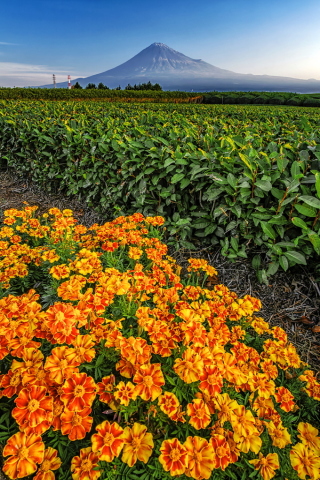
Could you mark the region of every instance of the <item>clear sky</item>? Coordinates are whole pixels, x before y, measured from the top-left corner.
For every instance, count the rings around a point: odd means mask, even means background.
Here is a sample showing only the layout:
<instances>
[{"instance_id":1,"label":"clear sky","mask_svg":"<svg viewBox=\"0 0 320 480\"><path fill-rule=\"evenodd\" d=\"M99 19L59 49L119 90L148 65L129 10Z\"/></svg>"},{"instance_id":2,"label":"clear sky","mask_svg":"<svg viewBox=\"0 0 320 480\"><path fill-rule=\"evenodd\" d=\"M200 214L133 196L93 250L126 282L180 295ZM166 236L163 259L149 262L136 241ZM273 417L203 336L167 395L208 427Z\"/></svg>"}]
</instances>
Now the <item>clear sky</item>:
<instances>
[{"instance_id":1,"label":"clear sky","mask_svg":"<svg viewBox=\"0 0 320 480\"><path fill-rule=\"evenodd\" d=\"M320 80L320 0L202 0L197 2L188 0L131 1L127 0L6 0L1 7L0 50L0 86L24 86L48 84L52 82L52 73L56 74L57 82L66 81L69 73L72 78L84 77L105 71L126 61L154 42L160 42L192 58L201 59L218 67L242 73L288 76L304 79L314 78Z\"/></svg>"}]
</instances>

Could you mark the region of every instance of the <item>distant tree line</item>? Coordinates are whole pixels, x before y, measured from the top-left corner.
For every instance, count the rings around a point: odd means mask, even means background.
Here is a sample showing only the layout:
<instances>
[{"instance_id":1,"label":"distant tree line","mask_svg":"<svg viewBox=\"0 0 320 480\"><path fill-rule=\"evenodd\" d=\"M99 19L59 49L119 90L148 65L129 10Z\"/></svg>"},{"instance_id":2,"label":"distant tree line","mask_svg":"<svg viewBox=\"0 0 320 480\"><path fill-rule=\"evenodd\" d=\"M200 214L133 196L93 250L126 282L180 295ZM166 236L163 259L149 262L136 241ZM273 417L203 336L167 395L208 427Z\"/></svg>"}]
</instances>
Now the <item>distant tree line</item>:
<instances>
[{"instance_id":1,"label":"distant tree line","mask_svg":"<svg viewBox=\"0 0 320 480\"><path fill-rule=\"evenodd\" d=\"M149 82L136 85L132 86L129 84L123 89L125 90L147 90L162 91L162 87L157 83L153 84L149 81ZM110 88L102 83L103 82L100 82L97 87L95 83L90 83L84 88L87 89L111 90L110 89ZM72 89L83 89L83 87L78 83L80 82L76 82L72 87ZM114 89L112 90L121 90L121 86L120 85Z\"/></svg>"}]
</instances>

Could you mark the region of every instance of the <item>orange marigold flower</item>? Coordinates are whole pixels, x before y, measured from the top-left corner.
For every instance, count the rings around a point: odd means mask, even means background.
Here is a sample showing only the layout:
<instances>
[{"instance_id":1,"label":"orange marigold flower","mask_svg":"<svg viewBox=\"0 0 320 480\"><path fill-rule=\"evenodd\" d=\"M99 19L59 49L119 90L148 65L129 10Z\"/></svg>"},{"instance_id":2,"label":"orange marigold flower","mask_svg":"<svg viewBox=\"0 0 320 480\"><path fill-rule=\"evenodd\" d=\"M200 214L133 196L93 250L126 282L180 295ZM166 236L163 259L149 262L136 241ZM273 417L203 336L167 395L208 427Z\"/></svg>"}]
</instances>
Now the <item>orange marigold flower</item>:
<instances>
[{"instance_id":1,"label":"orange marigold flower","mask_svg":"<svg viewBox=\"0 0 320 480\"><path fill-rule=\"evenodd\" d=\"M208 394L209 396L213 397L220 393L223 385L223 378L220 371L217 367L210 365L212 366L205 366L204 370L200 376L201 381L199 385L199 389L204 392Z\"/></svg>"},{"instance_id":2,"label":"orange marigold flower","mask_svg":"<svg viewBox=\"0 0 320 480\"><path fill-rule=\"evenodd\" d=\"M93 452L99 452L99 460L101 460L109 462L113 461L114 458L119 456L123 446L124 445L123 430L117 422L110 423L109 421L105 421L96 427L98 433L93 435L91 438L92 444L92 448Z\"/></svg>"},{"instance_id":3,"label":"orange marigold flower","mask_svg":"<svg viewBox=\"0 0 320 480\"><path fill-rule=\"evenodd\" d=\"M92 426L93 418L88 415L91 413L91 409L92 408L88 407L76 412L65 409L61 416L61 431L63 435L68 435L68 437L71 441L80 440L84 438L87 432L89 432Z\"/></svg>"},{"instance_id":4,"label":"orange marigold flower","mask_svg":"<svg viewBox=\"0 0 320 480\"><path fill-rule=\"evenodd\" d=\"M47 389L43 386L32 385L27 388L24 388L20 391L18 396L15 400L16 406L12 411L12 415L19 425L28 426L32 428L45 421L51 422L53 417L53 401L52 397L46 395Z\"/></svg>"},{"instance_id":5,"label":"orange marigold flower","mask_svg":"<svg viewBox=\"0 0 320 480\"><path fill-rule=\"evenodd\" d=\"M222 435L218 434L214 434L211 438L211 443L213 448L214 454L213 453L214 467L215 469L220 468L224 471L226 468L232 461L230 446L226 438Z\"/></svg>"},{"instance_id":6,"label":"orange marigold flower","mask_svg":"<svg viewBox=\"0 0 320 480\"><path fill-rule=\"evenodd\" d=\"M301 442L305 445L317 455L320 457L320 439L318 436L318 430L308 423L300 422L297 429L299 433L298 437L300 438Z\"/></svg>"},{"instance_id":7,"label":"orange marigold flower","mask_svg":"<svg viewBox=\"0 0 320 480\"><path fill-rule=\"evenodd\" d=\"M6 396L6 397L10 398L14 395L19 393L19 391L23 388L22 383L22 375L21 370L14 370L16 371L9 370L7 374L3 375L3 376L0 383L2 389L2 396Z\"/></svg>"},{"instance_id":8,"label":"orange marigold flower","mask_svg":"<svg viewBox=\"0 0 320 480\"><path fill-rule=\"evenodd\" d=\"M66 346L61 347L56 347L51 351L51 355L47 357L44 369L49 372L49 376L54 382L58 384L62 384L65 378L69 378L73 373L78 371L77 367L80 363L75 358L71 359L70 356L74 351Z\"/></svg>"},{"instance_id":9,"label":"orange marigold flower","mask_svg":"<svg viewBox=\"0 0 320 480\"><path fill-rule=\"evenodd\" d=\"M175 414L178 410L180 406L180 403L178 399L174 393L170 392L164 392L163 394L158 397L158 403L160 407L160 409L170 417Z\"/></svg>"},{"instance_id":10,"label":"orange marigold flower","mask_svg":"<svg viewBox=\"0 0 320 480\"><path fill-rule=\"evenodd\" d=\"M66 380L62 387L62 392L61 399L65 405L69 410L78 412L82 410L87 407L90 407L94 400L96 395L96 385L92 377L89 376L85 373L74 373L70 378Z\"/></svg>"},{"instance_id":11,"label":"orange marigold flower","mask_svg":"<svg viewBox=\"0 0 320 480\"><path fill-rule=\"evenodd\" d=\"M147 432L147 427L138 423L134 423L133 428L127 427L124 429L123 436L124 442L125 442L122 455L122 461L127 464L131 467L135 464L137 460L147 463L152 453L154 445L153 438L152 434Z\"/></svg>"},{"instance_id":12,"label":"orange marigold flower","mask_svg":"<svg viewBox=\"0 0 320 480\"><path fill-rule=\"evenodd\" d=\"M291 449L290 454L290 461L293 469L297 471L299 478L305 479L307 475L314 479L320 478L320 459L318 455L317 455L304 444L298 443Z\"/></svg>"},{"instance_id":13,"label":"orange marigold flower","mask_svg":"<svg viewBox=\"0 0 320 480\"><path fill-rule=\"evenodd\" d=\"M233 410L230 416L230 421L233 428L234 432L240 434L238 435L244 436L248 434L253 434L256 430L255 423L255 419L251 411L246 409L244 405L240 405Z\"/></svg>"},{"instance_id":14,"label":"orange marigold flower","mask_svg":"<svg viewBox=\"0 0 320 480\"><path fill-rule=\"evenodd\" d=\"M59 396L54 398L53 407L53 416L52 425L53 431L56 431L61 429L61 414L63 413L64 409L64 405Z\"/></svg>"},{"instance_id":15,"label":"orange marigold flower","mask_svg":"<svg viewBox=\"0 0 320 480\"><path fill-rule=\"evenodd\" d=\"M200 376L203 372L204 368L204 364L199 354L195 353L190 347L182 354L182 359L178 358L175 361L173 368L179 377L186 383L191 383L199 380Z\"/></svg>"},{"instance_id":16,"label":"orange marigold flower","mask_svg":"<svg viewBox=\"0 0 320 480\"><path fill-rule=\"evenodd\" d=\"M164 376L161 370L161 364L144 364L146 365L141 365L140 369L136 373L133 380L136 384L136 392L142 399L146 401L150 399L153 401L160 395L162 391L161 387L165 384Z\"/></svg>"},{"instance_id":17,"label":"orange marigold flower","mask_svg":"<svg viewBox=\"0 0 320 480\"><path fill-rule=\"evenodd\" d=\"M231 399L227 393L222 393L224 394L218 394L214 397L213 401L215 406L218 411L218 418L221 424L223 425L225 421L230 421L232 412L239 406L237 402L236 401Z\"/></svg>"},{"instance_id":18,"label":"orange marigold flower","mask_svg":"<svg viewBox=\"0 0 320 480\"><path fill-rule=\"evenodd\" d=\"M284 387L278 387L275 396L277 402L280 403L280 408L287 412L291 411L295 409L296 405L294 401L294 397L289 390Z\"/></svg>"},{"instance_id":19,"label":"orange marigold flower","mask_svg":"<svg viewBox=\"0 0 320 480\"><path fill-rule=\"evenodd\" d=\"M131 363L136 366L144 364L149 363L151 358L151 346L147 344L146 340L139 337L135 338L136 337L131 337L127 338L120 339L120 346L121 356Z\"/></svg>"},{"instance_id":20,"label":"orange marigold flower","mask_svg":"<svg viewBox=\"0 0 320 480\"><path fill-rule=\"evenodd\" d=\"M44 444L41 439L40 435L32 434L28 436L22 432L18 432L9 438L3 450L3 457L10 456L4 463L3 469L4 473L12 479L22 478L32 474L37 470L37 464L40 464L44 458Z\"/></svg>"},{"instance_id":21,"label":"orange marigold flower","mask_svg":"<svg viewBox=\"0 0 320 480\"><path fill-rule=\"evenodd\" d=\"M187 458L188 452L184 445L181 444L177 438L172 438L174 439L164 440L162 443L160 449L161 454L159 457L159 461L166 472L170 472L171 476L181 475L185 472L187 463Z\"/></svg>"},{"instance_id":22,"label":"orange marigold flower","mask_svg":"<svg viewBox=\"0 0 320 480\"><path fill-rule=\"evenodd\" d=\"M139 248L130 246L128 254L129 258L131 258L135 260L139 259L143 253L143 252L144 251Z\"/></svg>"},{"instance_id":23,"label":"orange marigold flower","mask_svg":"<svg viewBox=\"0 0 320 480\"><path fill-rule=\"evenodd\" d=\"M97 393L99 396L99 400L104 403L110 404L110 402L114 401L114 397L113 393L115 384L115 376L113 375L108 375L110 376L103 377L101 382L97 383Z\"/></svg>"},{"instance_id":24,"label":"orange marigold flower","mask_svg":"<svg viewBox=\"0 0 320 480\"><path fill-rule=\"evenodd\" d=\"M214 456L214 450L212 444L203 438L196 436L193 437L189 436L183 444L186 449L188 454L187 461L187 468L186 475L191 477L197 480L208 479L210 478L212 471L215 467Z\"/></svg>"},{"instance_id":25,"label":"orange marigold flower","mask_svg":"<svg viewBox=\"0 0 320 480\"><path fill-rule=\"evenodd\" d=\"M207 332L200 322L193 320L182 325L182 329L184 332L184 344L187 345L192 343L194 347L202 347L206 344L207 340Z\"/></svg>"},{"instance_id":26,"label":"orange marigold flower","mask_svg":"<svg viewBox=\"0 0 320 480\"><path fill-rule=\"evenodd\" d=\"M119 244L118 242L114 242L108 241L101 245L101 248L106 251L111 252L115 251L119 246Z\"/></svg>"},{"instance_id":27,"label":"orange marigold flower","mask_svg":"<svg viewBox=\"0 0 320 480\"><path fill-rule=\"evenodd\" d=\"M124 358L121 358L119 362L116 363L116 370L118 370L122 376L123 376L126 378L132 378L136 372L136 368L135 367L131 362Z\"/></svg>"},{"instance_id":28,"label":"orange marigold flower","mask_svg":"<svg viewBox=\"0 0 320 480\"><path fill-rule=\"evenodd\" d=\"M62 279L63 278L68 278L70 274L70 270L68 266L65 264L61 264L59 265L53 266L49 271L52 277L58 280Z\"/></svg>"},{"instance_id":29,"label":"orange marigold flower","mask_svg":"<svg viewBox=\"0 0 320 480\"><path fill-rule=\"evenodd\" d=\"M61 465L61 461L57 454L58 454L57 450L52 448L53 447L48 447L44 452L44 457L43 461L39 467L37 474L33 478L33 480L54 480L55 476L52 470L57 470Z\"/></svg>"},{"instance_id":30,"label":"orange marigold flower","mask_svg":"<svg viewBox=\"0 0 320 480\"><path fill-rule=\"evenodd\" d=\"M71 464L71 468L72 476L73 480L96 480L100 477L101 473L99 470L96 470L96 466L97 468L99 459L98 454L92 451L91 447L87 447L80 450L80 456L76 456L72 458Z\"/></svg>"},{"instance_id":31,"label":"orange marigold flower","mask_svg":"<svg viewBox=\"0 0 320 480\"><path fill-rule=\"evenodd\" d=\"M205 402L201 399L193 399L192 402L187 405L187 414L190 418L189 422L196 430L203 429L208 426L211 420L211 417L209 409Z\"/></svg>"},{"instance_id":32,"label":"orange marigold flower","mask_svg":"<svg viewBox=\"0 0 320 480\"><path fill-rule=\"evenodd\" d=\"M263 371L267 376L270 379L275 380L278 376L278 370L276 366L273 362L272 360L265 360L265 361L260 364L262 365L260 365Z\"/></svg>"},{"instance_id":33,"label":"orange marigold flower","mask_svg":"<svg viewBox=\"0 0 320 480\"><path fill-rule=\"evenodd\" d=\"M259 432L254 432L253 434L242 436L236 433L234 433L234 439L237 444L240 451L244 453L248 453L249 451L250 450L255 453L257 454L260 450L262 446L262 441L258 433Z\"/></svg>"},{"instance_id":34,"label":"orange marigold flower","mask_svg":"<svg viewBox=\"0 0 320 480\"><path fill-rule=\"evenodd\" d=\"M76 337L79 333L75 327L76 319L77 321L75 308L71 304L63 303L58 302L53 305L47 310L46 315L46 323L49 327L53 336L57 343L66 343L70 344Z\"/></svg>"},{"instance_id":35,"label":"orange marigold flower","mask_svg":"<svg viewBox=\"0 0 320 480\"><path fill-rule=\"evenodd\" d=\"M251 374L248 379L248 383L250 387L250 390L254 392L258 392L259 396L263 397L264 398L268 398L272 395L275 395L275 385L273 381L269 379L267 375L261 373L257 373L255 374Z\"/></svg>"},{"instance_id":36,"label":"orange marigold flower","mask_svg":"<svg viewBox=\"0 0 320 480\"><path fill-rule=\"evenodd\" d=\"M147 223L153 226L160 226L164 224L165 223L165 219L163 217L159 216L154 216L156 217L147 217L144 219L146 223Z\"/></svg>"},{"instance_id":37,"label":"orange marigold flower","mask_svg":"<svg viewBox=\"0 0 320 480\"><path fill-rule=\"evenodd\" d=\"M81 291L85 285L87 281L86 277L79 275L72 275L68 280L60 284L60 285L57 289L57 293L63 300L67 300L76 301L80 300L82 296Z\"/></svg>"},{"instance_id":38,"label":"orange marigold flower","mask_svg":"<svg viewBox=\"0 0 320 480\"><path fill-rule=\"evenodd\" d=\"M284 448L289 444L291 443L291 437L287 429L281 425L283 424L275 425L273 421L269 421L271 422L265 422L268 432L268 433L272 439L272 444L277 447L280 448Z\"/></svg>"},{"instance_id":39,"label":"orange marigold flower","mask_svg":"<svg viewBox=\"0 0 320 480\"><path fill-rule=\"evenodd\" d=\"M277 453L270 453L264 457L261 452L259 455L259 459L249 460L250 463L254 465L256 470L258 470L263 479L264 480L271 480L275 475L275 470L279 469L280 467L279 461Z\"/></svg>"},{"instance_id":40,"label":"orange marigold flower","mask_svg":"<svg viewBox=\"0 0 320 480\"><path fill-rule=\"evenodd\" d=\"M135 400L137 396L137 394L135 390L135 386L130 382L125 383L122 381L115 386L114 397L114 398L120 402L120 404L127 406L129 405L130 400Z\"/></svg>"},{"instance_id":41,"label":"orange marigold flower","mask_svg":"<svg viewBox=\"0 0 320 480\"><path fill-rule=\"evenodd\" d=\"M79 335L73 340L72 344L74 347L74 351L70 352L69 358L76 358L76 361L80 363L90 363L93 359L95 357L96 353L93 347L94 347L95 343L90 335Z\"/></svg>"},{"instance_id":42,"label":"orange marigold flower","mask_svg":"<svg viewBox=\"0 0 320 480\"><path fill-rule=\"evenodd\" d=\"M258 396L257 397L254 401L252 406L253 410L257 412L258 416L262 418L267 418L267 416L269 417L271 413L274 409L274 404L271 398L268 398L268 399Z\"/></svg>"}]
</instances>

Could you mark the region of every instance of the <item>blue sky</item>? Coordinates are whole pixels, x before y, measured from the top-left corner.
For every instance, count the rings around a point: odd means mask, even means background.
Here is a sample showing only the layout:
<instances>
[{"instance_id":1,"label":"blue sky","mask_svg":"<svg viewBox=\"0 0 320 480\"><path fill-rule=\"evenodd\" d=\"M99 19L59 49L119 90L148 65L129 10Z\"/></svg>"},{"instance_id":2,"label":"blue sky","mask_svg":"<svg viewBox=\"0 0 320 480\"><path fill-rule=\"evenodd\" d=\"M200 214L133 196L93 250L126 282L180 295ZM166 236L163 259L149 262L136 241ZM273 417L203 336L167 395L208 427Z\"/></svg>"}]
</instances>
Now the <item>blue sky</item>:
<instances>
[{"instance_id":1,"label":"blue sky","mask_svg":"<svg viewBox=\"0 0 320 480\"><path fill-rule=\"evenodd\" d=\"M68 73L74 78L100 73L121 64L154 42L162 42L192 58L199 58L218 67L241 73L263 74L320 79L320 0L203 0L198 2L187 0L136 1L122 0L16 0L4 2L1 9L0 50L0 86L25 86L52 83L52 73L56 74L57 82L66 81Z\"/></svg>"}]
</instances>

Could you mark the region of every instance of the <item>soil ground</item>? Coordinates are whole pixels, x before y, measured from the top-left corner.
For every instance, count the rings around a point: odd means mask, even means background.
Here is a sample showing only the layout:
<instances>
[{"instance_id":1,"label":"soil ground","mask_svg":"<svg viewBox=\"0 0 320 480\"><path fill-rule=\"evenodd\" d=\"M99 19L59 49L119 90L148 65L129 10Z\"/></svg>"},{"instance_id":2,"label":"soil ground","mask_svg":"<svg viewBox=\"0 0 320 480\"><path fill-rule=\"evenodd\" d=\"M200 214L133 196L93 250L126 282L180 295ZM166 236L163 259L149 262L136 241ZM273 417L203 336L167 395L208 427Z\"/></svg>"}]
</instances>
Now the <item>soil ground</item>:
<instances>
[{"instance_id":1,"label":"soil ground","mask_svg":"<svg viewBox=\"0 0 320 480\"><path fill-rule=\"evenodd\" d=\"M302 360L310 364L315 372L320 376L320 330L320 300L320 286L308 271L308 267L297 267L294 272L290 271L286 272L280 271L275 274L270 281L270 285L260 284L249 260L245 259L240 259L232 263L220 254L219 250L213 247L209 247L196 251L187 250L169 251L170 255L174 257L181 266L186 266L188 258L192 257L205 259L218 270L218 282L225 285L240 297L248 294L260 299L264 308L256 314L261 316L273 326L277 325L283 328L287 332L289 339L296 347ZM22 209L25 201L31 205L37 205L41 214L45 212L52 207L72 209L79 222L87 226L97 223L103 223L114 218L113 213L98 214L76 198L67 197L60 194L53 195L41 190L27 180L7 171L1 171L0 176L0 218L3 211L10 208Z\"/></svg>"}]
</instances>

